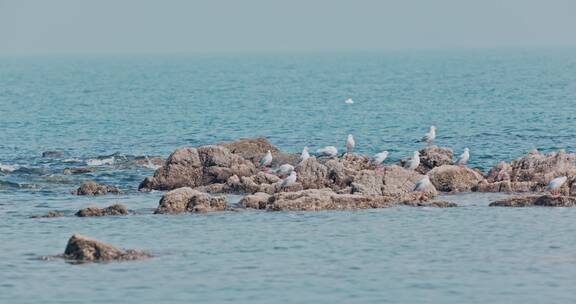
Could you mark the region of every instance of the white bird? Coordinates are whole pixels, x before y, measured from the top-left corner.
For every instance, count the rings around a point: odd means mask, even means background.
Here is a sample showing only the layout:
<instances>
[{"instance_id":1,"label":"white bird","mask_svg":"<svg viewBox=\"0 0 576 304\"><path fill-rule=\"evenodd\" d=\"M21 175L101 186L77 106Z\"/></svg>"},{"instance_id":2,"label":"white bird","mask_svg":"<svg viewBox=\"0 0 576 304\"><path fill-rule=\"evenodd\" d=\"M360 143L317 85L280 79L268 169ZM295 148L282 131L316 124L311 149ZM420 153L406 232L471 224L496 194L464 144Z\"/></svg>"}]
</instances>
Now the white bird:
<instances>
[{"instance_id":1,"label":"white bird","mask_svg":"<svg viewBox=\"0 0 576 304\"><path fill-rule=\"evenodd\" d=\"M469 148L465 148L464 151L459 157L456 163L461 166L465 166L468 161L470 157L469 150Z\"/></svg>"},{"instance_id":2,"label":"white bird","mask_svg":"<svg viewBox=\"0 0 576 304\"><path fill-rule=\"evenodd\" d=\"M435 126L431 126L429 132L428 132L418 141L416 142L425 142L429 144L430 143L435 139L436 135L436 128Z\"/></svg>"},{"instance_id":3,"label":"white bird","mask_svg":"<svg viewBox=\"0 0 576 304\"><path fill-rule=\"evenodd\" d=\"M287 174L289 174L294 171L294 167L292 165L288 164L282 164L276 171L276 172L282 174L282 175Z\"/></svg>"},{"instance_id":4,"label":"white bird","mask_svg":"<svg viewBox=\"0 0 576 304\"><path fill-rule=\"evenodd\" d=\"M332 158L337 156L337 152L338 152L337 148L333 146L328 146L317 150L316 152L321 156L328 157Z\"/></svg>"},{"instance_id":5,"label":"white bird","mask_svg":"<svg viewBox=\"0 0 576 304\"><path fill-rule=\"evenodd\" d=\"M387 158L389 154L389 152L387 151L382 151L382 152L375 154L373 157L372 163L376 165L377 167L376 171L378 171L378 172L382 170L380 166Z\"/></svg>"},{"instance_id":6,"label":"white bird","mask_svg":"<svg viewBox=\"0 0 576 304\"><path fill-rule=\"evenodd\" d=\"M414 189L412 190L415 192L421 192L420 200L427 200L427 198L425 195L425 191L431 184L429 177L426 175L418 181L415 185Z\"/></svg>"},{"instance_id":7,"label":"white bird","mask_svg":"<svg viewBox=\"0 0 576 304\"><path fill-rule=\"evenodd\" d=\"M350 98L349 98L345 100L345 103L348 104L354 104L354 101Z\"/></svg>"},{"instance_id":8,"label":"white bird","mask_svg":"<svg viewBox=\"0 0 576 304\"><path fill-rule=\"evenodd\" d=\"M296 171L292 171L289 176L282 180L281 187L283 189L288 187L292 185L296 182L297 178L297 174Z\"/></svg>"},{"instance_id":9,"label":"white bird","mask_svg":"<svg viewBox=\"0 0 576 304\"><path fill-rule=\"evenodd\" d=\"M414 170L419 166L420 162L420 156L418 151L414 151L412 158L411 158L404 164L404 168L411 170Z\"/></svg>"},{"instance_id":10,"label":"white bird","mask_svg":"<svg viewBox=\"0 0 576 304\"><path fill-rule=\"evenodd\" d=\"M263 156L260 162L260 167L269 167L272 162L273 158L270 150L268 150L264 157Z\"/></svg>"},{"instance_id":11,"label":"white bird","mask_svg":"<svg viewBox=\"0 0 576 304\"><path fill-rule=\"evenodd\" d=\"M545 189L545 191L550 191L551 194L556 195L560 195L560 189L563 184L567 181L567 177L565 176L560 176L562 177L558 177L551 180Z\"/></svg>"},{"instance_id":12,"label":"white bird","mask_svg":"<svg viewBox=\"0 0 576 304\"><path fill-rule=\"evenodd\" d=\"M309 158L310 158L309 150L307 146L305 146L302 151L300 158L300 161L304 161L308 159Z\"/></svg>"},{"instance_id":13,"label":"white bird","mask_svg":"<svg viewBox=\"0 0 576 304\"><path fill-rule=\"evenodd\" d=\"M355 146L355 141L352 135L350 134L348 134L346 142L347 153L351 153L353 149Z\"/></svg>"}]
</instances>

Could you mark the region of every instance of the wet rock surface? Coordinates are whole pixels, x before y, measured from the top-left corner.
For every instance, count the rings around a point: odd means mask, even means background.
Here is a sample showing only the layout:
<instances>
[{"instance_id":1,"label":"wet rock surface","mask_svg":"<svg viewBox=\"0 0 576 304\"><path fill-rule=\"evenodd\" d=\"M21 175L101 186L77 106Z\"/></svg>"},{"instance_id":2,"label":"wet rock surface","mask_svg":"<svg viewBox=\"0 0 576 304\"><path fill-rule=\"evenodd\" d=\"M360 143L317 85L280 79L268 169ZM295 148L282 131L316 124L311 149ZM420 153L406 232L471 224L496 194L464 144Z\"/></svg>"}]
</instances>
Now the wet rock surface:
<instances>
[{"instance_id":1,"label":"wet rock surface","mask_svg":"<svg viewBox=\"0 0 576 304\"><path fill-rule=\"evenodd\" d=\"M89 217L96 216L94 217L105 216L113 216L128 215L129 212L126 206L122 204L115 204L105 208L92 207L84 208L78 211L75 215L79 217Z\"/></svg>"},{"instance_id":2,"label":"wet rock surface","mask_svg":"<svg viewBox=\"0 0 576 304\"><path fill-rule=\"evenodd\" d=\"M49 218L62 217L66 215L62 212L58 211L50 211L47 214L43 215L35 215L30 217L33 218Z\"/></svg>"},{"instance_id":3,"label":"wet rock surface","mask_svg":"<svg viewBox=\"0 0 576 304\"><path fill-rule=\"evenodd\" d=\"M564 196L553 196L549 195L537 196L531 195L533 196L525 196L509 198L493 202L488 206L495 207L576 207L576 197Z\"/></svg>"},{"instance_id":4,"label":"wet rock surface","mask_svg":"<svg viewBox=\"0 0 576 304\"><path fill-rule=\"evenodd\" d=\"M427 174L435 188L439 191L446 192L457 192L470 191L480 183L484 181L484 177L476 171L465 167L450 165L443 165L430 170Z\"/></svg>"},{"instance_id":5,"label":"wet rock surface","mask_svg":"<svg viewBox=\"0 0 576 304\"><path fill-rule=\"evenodd\" d=\"M84 195L93 196L98 195L102 195L110 193L115 194L119 194L122 192L118 188L109 185L99 184L93 181L89 181L84 183L76 190L71 193L81 196Z\"/></svg>"},{"instance_id":6,"label":"wet rock surface","mask_svg":"<svg viewBox=\"0 0 576 304\"><path fill-rule=\"evenodd\" d=\"M150 254L137 250L122 250L113 246L88 237L77 234L75 234L69 239L64 253L62 257L68 260L79 263L97 262L120 261L137 260L150 257Z\"/></svg>"},{"instance_id":7,"label":"wet rock surface","mask_svg":"<svg viewBox=\"0 0 576 304\"><path fill-rule=\"evenodd\" d=\"M195 213L201 213L217 211L223 211L227 210L227 203L225 197L222 196L214 197L206 193L201 192L188 187L176 189L168 192L162 197L157 208L154 213L157 214L175 214L188 212Z\"/></svg>"},{"instance_id":8,"label":"wet rock surface","mask_svg":"<svg viewBox=\"0 0 576 304\"><path fill-rule=\"evenodd\" d=\"M424 207L445 208L450 208L459 207L456 203L444 201L432 201L428 202L418 201L409 201L407 202L402 202L402 205L414 207Z\"/></svg>"}]
</instances>

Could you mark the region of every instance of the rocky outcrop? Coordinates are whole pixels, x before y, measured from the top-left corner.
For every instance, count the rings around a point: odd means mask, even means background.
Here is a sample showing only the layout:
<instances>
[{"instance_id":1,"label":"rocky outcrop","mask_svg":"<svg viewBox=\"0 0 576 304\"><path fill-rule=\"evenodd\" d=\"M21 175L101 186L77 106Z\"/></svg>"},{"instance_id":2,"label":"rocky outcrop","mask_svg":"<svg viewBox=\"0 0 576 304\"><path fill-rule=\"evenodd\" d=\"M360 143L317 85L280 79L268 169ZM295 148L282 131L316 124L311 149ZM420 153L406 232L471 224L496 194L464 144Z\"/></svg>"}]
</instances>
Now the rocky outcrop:
<instances>
[{"instance_id":1,"label":"rocky outcrop","mask_svg":"<svg viewBox=\"0 0 576 304\"><path fill-rule=\"evenodd\" d=\"M115 204L105 208L92 207L84 208L78 211L75 215L79 217L88 217L97 216L95 217L104 216L111 216L128 215L129 212L126 206L122 204Z\"/></svg>"},{"instance_id":2,"label":"rocky outcrop","mask_svg":"<svg viewBox=\"0 0 576 304\"><path fill-rule=\"evenodd\" d=\"M509 163L501 162L489 171L486 178L486 183L478 186L477 191L492 192L499 192L510 191L517 192L540 191L555 177L564 176L569 176L568 180L561 189L561 193L566 195L571 194L576 194L576 192L571 190L576 174L576 166L574 165L575 155L566 153L562 150L554 153L546 154L542 154L535 150L526 155Z\"/></svg>"},{"instance_id":3,"label":"rocky outcrop","mask_svg":"<svg viewBox=\"0 0 576 304\"><path fill-rule=\"evenodd\" d=\"M297 163L299 155L295 154L287 154L281 153L279 149L273 145L265 138L249 138L245 139L242 139L230 142L219 143L218 145L227 148L232 153L252 162L257 167L262 157L270 150L273 157L273 161L271 166L275 167L286 163L294 165Z\"/></svg>"},{"instance_id":4,"label":"rocky outcrop","mask_svg":"<svg viewBox=\"0 0 576 304\"><path fill-rule=\"evenodd\" d=\"M50 151L46 151L42 153L42 157L45 158L59 158L64 157L65 154L64 151L57 150L54 150Z\"/></svg>"},{"instance_id":5,"label":"rocky outcrop","mask_svg":"<svg viewBox=\"0 0 576 304\"><path fill-rule=\"evenodd\" d=\"M545 195L543 196L526 196L509 198L493 202L488 206L505 207L533 207L537 206L544 207L576 207L576 197L564 196L556 196Z\"/></svg>"},{"instance_id":6,"label":"rocky outcrop","mask_svg":"<svg viewBox=\"0 0 576 304\"><path fill-rule=\"evenodd\" d=\"M351 185L351 192L354 194L391 196L401 197L408 194L412 194L416 183L424 176L415 171L405 169L399 166L394 165L392 166L386 167L380 172L369 170L360 171L355 177ZM426 196L431 198L437 195L437 190L430 186L425 192Z\"/></svg>"},{"instance_id":7,"label":"rocky outcrop","mask_svg":"<svg viewBox=\"0 0 576 304\"><path fill-rule=\"evenodd\" d=\"M416 169L417 172L424 174L436 167L447 165L453 165L453 151L448 148L433 145L425 148L419 151L420 155L420 165ZM403 166L409 159L409 157L400 161L400 164Z\"/></svg>"},{"instance_id":8,"label":"rocky outcrop","mask_svg":"<svg viewBox=\"0 0 576 304\"><path fill-rule=\"evenodd\" d=\"M402 202L402 206L403 205L414 207L424 207L445 208L450 208L457 207L459 206L455 203L444 201L437 200L435 201L426 202L418 201L414 201Z\"/></svg>"},{"instance_id":9,"label":"rocky outcrop","mask_svg":"<svg viewBox=\"0 0 576 304\"><path fill-rule=\"evenodd\" d=\"M431 182L438 191L447 192L457 192L470 191L485 179L481 174L474 170L464 167L452 165L441 165L443 166L436 167L429 171L427 175L429 176Z\"/></svg>"},{"instance_id":10,"label":"rocky outcrop","mask_svg":"<svg viewBox=\"0 0 576 304\"><path fill-rule=\"evenodd\" d=\"M84 183L78 188L78 189L72 192L73 194L78 195L103 195L109 193L118 194L122 192L117 188L113 186L101 184L99 184L93 181L89 181Z\"/></svg>"},{"instance_id":11,"label":"rocky outcrop","mask_svg":"<svg viewBox=\"0 0 576 304\"><path fill-rule=\"evenodd\" d=\"M207 193L203 193L188 187L176 189L168 192L162 197L157 208L154 213L157 214L174 214L187 212L198 213L217 211L223 211L227 209L226 198L222 196L216 197L211 196Z\"/></svg>"},{"instance_id":12,"label":"rocky outcrop","mask_svg":"<svg viewBox=\"0 0 576 304\"><path fill-rule=\"evenodd\" d=\"M138 157L134 159L133 163L138 166L161 166L165 165L166 160L164 158L157 156L152 156L148 157Z\"/></svg>"},{"instance_id":13,"label":"rocky outcrop","mask_svg":"<svg viewBox=\"0 0 576 304\"><path fill-rule=\"evenodd\" d=\"M246 208L257 209L266 209L266 206L268 201L271 196L271 195L266 193L260 192L258 192L253 194L245 196L240 200L240 205L241 205Z\"/></svg>"},{"instance_id":14,"label":"rocky outcrop","mask_svg":"<svg viewBox=\"0 0 576 304\"><path fill-rule=\"evenodd\" d=\"M296 192L286 192L278 193L270 197L266 205L266 210L273 211L309 211L332 210L348 210L391 207L395 205L393 198L381 196L368 196L352 194L338 194L329 189L310 189Z\"/></svg>"},{"instance_id":15,"label":"rocky outcrop","mask_svg":"<svg viewBox=\"0 0 576 304\"><path fill-rule=\"evenodd\" d=\"M228 189L230 192L241 193L251 193L262 192L266 193L271 194L281 191L281 179L275 175L264 172L259 172L253 176L247 177L248 176L239 177L235 175L228 179L227 184ZM302 189L302 185L297 182L288 189L286 190L293 191L297 191Z\"/></svg>"},{"instance_id":16,"label":"rocky outcrop","mask_svg":"<svg viewBox=\"0 0 576 304\"><path fill-rule=\"evenodd\" d=\"M193 148L181 148L172 153L164 165L156 171L153 177L148 177L139 185L139 190L144 191L153 190L170 190L185 187L197 187L204 186L215 183L225 183L232 175L243 176L249 176L255 173L256 169L254 165L240 156L233 154L225 147L212 145L201 147L197 149Z\"/></svg>"},{"instance_id":17,"label":"rocky outcrop","mask_svg":"<svg viewBox=\"0 0 576 304\"><path fill-rule=\"evenodd\" d=\"M95 262L121 261L136 260L151 257L148 253L136 250L122 250L115 247L85 236L74 234L69 240L63 255L65 259L80 263Z\"/></svg>"},{"instance_id":18,"label":"rocky outcrop","mask_svg":"<svg viewBox=\"0 0 576 304\"><path fill-rule=\"evenodd\" d=\"M66 215L62 212L58 211L49 211L47 214L43 215L35 215L30 217L33 218L47 218L62 217Z\"/></svg>"},{"instance_id":19,"label":"rocky outcrop","mask_svg":"<svg viewBox=\"0 0 576 304\"><path fill-rule=\"evenodd\" d=\"M96 172L97 170L96 168L82 167L79 167L75 168L66 168L63 170L63 174L65 175L82 174Z\"/></svg>"}]
</instances>

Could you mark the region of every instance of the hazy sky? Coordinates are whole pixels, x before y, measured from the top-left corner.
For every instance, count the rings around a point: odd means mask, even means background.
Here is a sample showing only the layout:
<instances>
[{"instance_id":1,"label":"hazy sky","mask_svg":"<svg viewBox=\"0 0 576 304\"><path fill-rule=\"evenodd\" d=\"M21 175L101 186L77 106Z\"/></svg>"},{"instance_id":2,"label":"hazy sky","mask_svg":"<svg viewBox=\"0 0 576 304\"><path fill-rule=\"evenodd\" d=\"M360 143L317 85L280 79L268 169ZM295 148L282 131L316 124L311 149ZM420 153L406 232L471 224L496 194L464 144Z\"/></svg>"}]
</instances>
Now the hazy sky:
<instances>
[{"instance_id":1,"label":"hazy sky","mask_svg":"<svg viewBox=\"0 0 576 304\"><path fill-rule=\"evenodd\" d=\"M534 46L576 46L576 0L352 0L348 1L328 0L155 0L0 0L0 53L155 53L174 52L305 51L408 48L497 47Z\"/></svg>"}]
</instances>

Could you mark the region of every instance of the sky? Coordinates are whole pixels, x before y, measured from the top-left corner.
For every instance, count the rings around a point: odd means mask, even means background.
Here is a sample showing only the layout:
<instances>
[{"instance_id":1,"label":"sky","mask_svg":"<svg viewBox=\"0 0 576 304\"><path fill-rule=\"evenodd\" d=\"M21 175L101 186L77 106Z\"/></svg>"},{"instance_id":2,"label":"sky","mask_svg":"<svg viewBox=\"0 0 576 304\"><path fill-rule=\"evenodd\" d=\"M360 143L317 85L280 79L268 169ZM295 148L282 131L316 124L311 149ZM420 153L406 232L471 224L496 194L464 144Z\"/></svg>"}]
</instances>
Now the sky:
<instances>
[{"instance_id":1,"label":"sky","mask_svg":"<svg viewBox=\"0 0 576 304\"><path fill-rule=\"evenodd\" d=\"M330 0L80 0L0 0L0 53L18 54L41 53L173 53L250 52L290 52L446 48L544 47L576 46L576 0L352 0L346 1Z\"/></svg>"}]
</instances>

